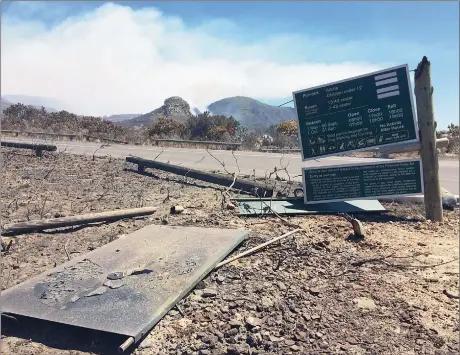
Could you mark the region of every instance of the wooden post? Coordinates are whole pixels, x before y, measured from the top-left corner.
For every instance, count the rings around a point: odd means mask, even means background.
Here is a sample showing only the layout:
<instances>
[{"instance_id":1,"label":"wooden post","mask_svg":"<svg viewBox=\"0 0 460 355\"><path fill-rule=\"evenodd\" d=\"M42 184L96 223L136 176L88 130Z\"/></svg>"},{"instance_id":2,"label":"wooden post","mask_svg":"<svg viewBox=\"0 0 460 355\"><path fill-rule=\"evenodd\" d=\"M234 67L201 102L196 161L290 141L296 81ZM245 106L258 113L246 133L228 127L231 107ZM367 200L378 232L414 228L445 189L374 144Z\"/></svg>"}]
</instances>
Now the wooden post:
<instances>
[{"instance_id":1,"label":"wooden post","mask_svg":"<svg viewBox=\"0 0 460 355\"><path fill-rule=\"evenodd\" d=\"M431 85L431 78L430 63L425 55L415 71L415 87L416 105L421 145L420 153L423 167L424 201L425 205L426 218L435 221L443 222L443 215L439 175L439 169L438 156L436 144L436 123L434 119L433 104L432 98L433 92L433 88Z\"/></svg>"}]
</instances>

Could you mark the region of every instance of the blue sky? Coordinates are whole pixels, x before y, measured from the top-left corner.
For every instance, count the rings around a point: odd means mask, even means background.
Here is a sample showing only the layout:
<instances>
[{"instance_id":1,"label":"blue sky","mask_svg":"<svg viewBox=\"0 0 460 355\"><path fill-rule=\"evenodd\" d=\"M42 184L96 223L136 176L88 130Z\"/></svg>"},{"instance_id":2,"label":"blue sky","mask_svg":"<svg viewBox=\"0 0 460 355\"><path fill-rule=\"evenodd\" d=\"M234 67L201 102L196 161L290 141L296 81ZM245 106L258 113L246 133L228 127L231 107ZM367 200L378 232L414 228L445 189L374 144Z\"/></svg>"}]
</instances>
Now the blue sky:
<instances>
[{"instance_id":1,"label":"blue sky","mask_svg":"<svg viewBox=\"0 0 460 355\"><path fill-rule=\"evenodd\" d=\"M350 2L210 2L118 2L114 5L100 2L33 2L9 3L2 1L2 94L21 94L54 97L81 113L100 114L146 112L160 105L167 96L180 95L202 110L209 103L224 97L240 95L250 96L272 104L279 104L289 100L293 91L405 63L413 69L425 54L431 62L436 117L441 128L459 120L459 2Z\"/></svg>"}]
</instances>

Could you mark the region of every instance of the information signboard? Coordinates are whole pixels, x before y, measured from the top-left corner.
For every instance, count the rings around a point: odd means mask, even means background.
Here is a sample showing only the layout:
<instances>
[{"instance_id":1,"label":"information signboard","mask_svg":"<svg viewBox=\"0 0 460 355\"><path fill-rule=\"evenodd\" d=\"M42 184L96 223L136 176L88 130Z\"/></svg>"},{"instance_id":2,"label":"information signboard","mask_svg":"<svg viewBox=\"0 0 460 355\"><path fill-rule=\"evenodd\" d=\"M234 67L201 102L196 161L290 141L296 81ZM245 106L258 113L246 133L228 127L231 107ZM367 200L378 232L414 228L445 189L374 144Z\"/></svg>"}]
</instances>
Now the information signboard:
<instances>
[{"instance_id":1,"label":"information signboard","mask_svg":"<svg viewBox=\"0 0 460 355\"><path fill-rule=\"evenodd\" d=\"M408 66L404 65L345 80L294 92L293 96L298 123L299 138L303 161L328 156L342 154L353 151L362 151L366 149L397 144L418 140L418 133L414 109Z\"/></svg>"},{"instance_id":2,"label":"information signboard","mask_svg":"<svg viewBox=\"0 0 460 355\"><path fill-rule=\"evenodd\" d=\"M380 162L369 164L360 164L307 168L302 168L304 200L306 204L311 203L332 202L359 199L366 199L384 197L406 196L423 194L423 182L422 164L420 160L401 160L390 162Z\"/></svg>"}]
</instances>

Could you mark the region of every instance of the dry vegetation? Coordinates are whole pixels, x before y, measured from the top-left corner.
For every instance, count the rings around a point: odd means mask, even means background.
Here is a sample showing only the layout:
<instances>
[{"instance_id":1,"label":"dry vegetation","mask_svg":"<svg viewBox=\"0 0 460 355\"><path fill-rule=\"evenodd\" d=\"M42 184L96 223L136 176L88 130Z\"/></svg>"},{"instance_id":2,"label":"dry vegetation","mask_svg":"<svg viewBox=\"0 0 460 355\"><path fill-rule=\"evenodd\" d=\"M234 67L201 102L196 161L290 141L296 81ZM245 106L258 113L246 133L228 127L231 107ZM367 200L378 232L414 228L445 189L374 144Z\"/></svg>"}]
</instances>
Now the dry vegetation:
<instances>
[{"instance_id":1,"label":"dry vegetation","mask_svg":"<svg viewBox=\"0 0 460 355\"><path fill-rule=\"evenodd\" d=\"M148 116L141 122L149 122L145 125L135 126L122 125L105 120L99 117L80 116L64 111L49 113L44 108L39 109L21 104L11 105L2 112L2 129L24 132L40 132L66 134L75 134L81 139L85 136L89 136L104 140L115 140L135 144L159 144L155 139L176 139L202 141L239 142L244 150L257 150L261 148L299 148L296 120L288 120L272 126L265 130L256 130L241 126L239 122L232 117L228 117L221 115L213 115L207 112L194 116L190 113L188 104L184 102L185 108L179 109L167 101L175 98L169 98L161 108L152 112L162 111L161 115ZM437 132L438 138L444 137L449 139L449 145L440 151L442 157L457 159L460 151L460 130L458 125L450 124L447 130ZM416 157L419 153L392 154L391 157ZM374 156L371 152L359 152L352 155L361 157ZM179 110L181 116L165 116L165 114L175 114L171 111ZM179 143L169 143L161 142L162 145L177 146ZM191 144L184 143L180 146L187 147Z\"/></svg>"},{"instance_id":2,"label":"dry vegetation","mask_svg":"<svg viewBox=\"0 0 460 355\"><path fill-rule=\"evenodd\" d=\"M292 224L301 226L304 232L262 251L211 272L199 286L180 302L181 311L171 310L134 352L139 355L158 354L410 354L457 354L459 345L458 298L459 263L457 259L459 251L459 210L445 212L445 222L437 223L425 220L420 205L387 204L390 213L381 215L358 215L367 230L365 240L354 240L350 223L340 216L308 216L285 218L239 218L221 205L227 189L153 170L149 176L126 171L124 161L105 157L90 157L49 153L40 158L27 151L2 149L4 162L0 184L0 201L2 205L2 224L44 217L55 217L83 212L158 205L159 209L153 216L20 236L2 258L2 289L6 289L69 259L87 252L151 223L175 225L250 229L250 236L234 253L240 252L293 229ZM3 318L1 351L6 354L33 355L47 354L54 355L113 354L118 342L97 332L88 332L29 321ZM170 205L182 204L187 210L180 215L169 215Z\"/></svg>"},{"instance_id":3,"label":"dry vegetation","mask_svg":"<svg viewBox=\"0 0 460 355\"><path fill-rule=\"evenodd\" d=\"M8 107L3 111L2 118L2 130L14 130L24 132L30 131L51 133L68 134L87 135L116 140L131 140L134 138L128 129L122 128L115 125L111 122L98 117L86 116L78 116L72 113L66 111L54 112L47 112L44 108L38 109L32 106L27 106L19 103Z\"/></svg>"}]
</instances>

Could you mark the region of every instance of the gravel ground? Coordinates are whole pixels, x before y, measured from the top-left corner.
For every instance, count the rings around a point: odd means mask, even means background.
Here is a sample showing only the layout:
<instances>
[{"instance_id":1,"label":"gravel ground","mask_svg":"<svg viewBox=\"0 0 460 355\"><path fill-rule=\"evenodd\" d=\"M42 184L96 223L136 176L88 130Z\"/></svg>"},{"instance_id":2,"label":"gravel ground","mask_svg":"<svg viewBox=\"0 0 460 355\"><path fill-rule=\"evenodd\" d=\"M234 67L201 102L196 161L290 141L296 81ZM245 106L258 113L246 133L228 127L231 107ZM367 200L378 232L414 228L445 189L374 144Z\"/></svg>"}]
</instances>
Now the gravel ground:
<instances>
[{"instance_id":1,"label":"gravel ground","mask_svg":"<svg viewBox=\"0 0 460 355\"><path fill-rule=\"evenodd\" d=\"M83 213L146 206L158 206L159 210L152 216L42 233L32 233L16 238L9 252L2 255L2 289L6 289L66 261L65 244L71 258L86 252L151 223L175 225L250 229L249 238L233 253L238 253L293 229L292 223L303 228L302 233L257 253L229 264L209 274L180 304L180 309L171 310L133 352L140 355L157 354L457 354L459 346L458 300L448 296L458 296L459 262L459 221L458 210L445 212L445 222L437 223L425 220L421 205L385 204L390 212L384 215L357 215L367 229L364 240L354 239L350 223L340 216L308 216L285 218L240 218L222 206L223 188L157 171L151 171L151 176L139 175L125 170L125 161L101 157L96 158L59 154L45 154L43 158L37 158L27 151L2 149L3 161L0 189L2 207L2 224ZM99 333L40 323L31 320L2 318L1 353L22 355L59 354L114 354L120 340ZM181 215L169 215L170 206L182 204L187 209Z\"/></svg>"}]
</instances>

